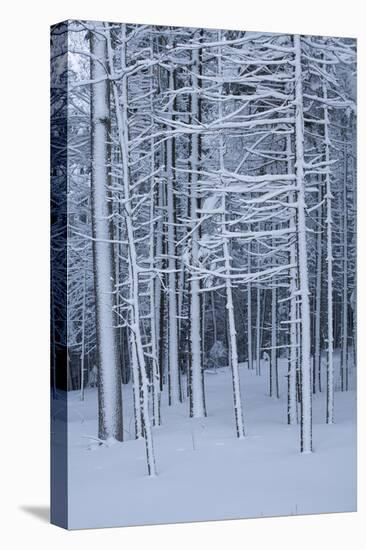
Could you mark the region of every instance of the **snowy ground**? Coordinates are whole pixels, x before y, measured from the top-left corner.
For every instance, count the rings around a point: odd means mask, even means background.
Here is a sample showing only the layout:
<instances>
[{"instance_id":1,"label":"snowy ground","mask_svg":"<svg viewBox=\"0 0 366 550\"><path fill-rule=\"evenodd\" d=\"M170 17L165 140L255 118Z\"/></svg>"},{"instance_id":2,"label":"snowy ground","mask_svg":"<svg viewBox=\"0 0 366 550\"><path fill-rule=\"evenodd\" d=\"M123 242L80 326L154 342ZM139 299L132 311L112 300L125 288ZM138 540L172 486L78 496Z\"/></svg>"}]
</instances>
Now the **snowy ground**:
<instances>
[{"instance_id":1,"label":"snowy ground","mask_svg":"<svg viewBox=\"0 0 366 550\"><path fill-rule=\"evenodd\" d=\"M243 440L236 439L234 429L231 376L228 368L221 369L217 374L205 373L208 418L198 421L187 418L188 401L172 409L163 402L162 411L163 425L153 430L159 477L147 478L144 442L131 439L108 448L94 445L92 439L97 433L96 410L96 389L87 389L84 403L80 401L78 392L71 392L69 403L69 528L120 526L315 513L351 511L356 510L356 395L355 390L335 393L336 424L328 427L325 423L325 393L315 395L313 401L313 429L314 453L310 455L299 455L299 426L289 427L286 423L286 391L285 364L280 364L280 400L268 397L267 378L263 361L263 374L260 378L242 364L240 371L247 437ZM125 439L133 436L133 424L130 387L123 387ZM351 368L351 387L355 386L355 370Z\"/></svg>"}]
</instances>

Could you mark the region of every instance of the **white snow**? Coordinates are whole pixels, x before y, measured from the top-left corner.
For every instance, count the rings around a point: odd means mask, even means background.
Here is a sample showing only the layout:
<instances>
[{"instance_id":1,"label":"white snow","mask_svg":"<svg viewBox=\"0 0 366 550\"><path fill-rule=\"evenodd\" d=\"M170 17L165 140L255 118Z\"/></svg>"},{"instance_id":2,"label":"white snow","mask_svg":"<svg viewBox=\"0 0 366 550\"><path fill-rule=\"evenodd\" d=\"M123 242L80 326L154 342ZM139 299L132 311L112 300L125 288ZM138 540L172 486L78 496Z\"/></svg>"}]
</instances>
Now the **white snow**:
<instances>
[{"instance_id":1,"label":"white snow","mask_svg":"<svg viewBox=\"0 0 366 550\"><path fill-rule=\"evenodd\" d=\"M257 376L242 363L239 368L246 416L246 438L236 438L233 408L231 372L229 368L220 368L216 376L206 374L205 381L208 417L199 419L189 419L189 400L170 408L164 400L162 406L163 426L153 428L158 476L152 479L147 476L144 440L133 439L134 426L131 385L123 387L125 441L111 446L97 446L94 435L97 431L96 389L85 390L85 401L81 402L77 391L69 393L69 528L118 526L286 515L350 511L356 511L356 392L335 392L336 416L334 425L325 425L325 392L313 396L313 453L306 455L299 453L299 425L287 426L286 421L287 364L282 358L279 362L280 399L268 397L268 363L261 361L262 376ZM350 378L351 389L355 387L355 370L351 367ZM335 373L339 372L339 353L335 357Z\"/></svg>"}]
</instances>

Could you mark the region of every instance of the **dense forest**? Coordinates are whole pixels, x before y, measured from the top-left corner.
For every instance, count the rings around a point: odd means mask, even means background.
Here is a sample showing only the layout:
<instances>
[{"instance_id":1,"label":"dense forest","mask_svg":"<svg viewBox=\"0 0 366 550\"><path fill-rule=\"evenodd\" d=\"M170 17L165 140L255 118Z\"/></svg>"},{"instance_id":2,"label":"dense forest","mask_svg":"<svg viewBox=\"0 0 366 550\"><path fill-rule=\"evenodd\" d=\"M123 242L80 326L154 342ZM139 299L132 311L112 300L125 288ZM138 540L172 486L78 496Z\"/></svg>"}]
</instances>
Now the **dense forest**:
<instances>
[{"instance_id":1,"label":"dense forest","mask_svg":"<svg viewBox=\"0 0 366 550\"><path fill-rule=\"evenodd\" d=\"M66 390L83 403L88 393L98 396L93 403L98 429L93 435L101 446L116 441L144 440L148 475L159 474L159 454L155 448L155 435L175 408L182 407L187 418L198 419L220 414L209 407L207 383L215 378L220 401L220 371L230 375L233 438L245 439L252 428L246 411L251 389L245 382L247 374L261 381L264 399L278 401L284 425L298 425L296 447L301 454L317 453L312 434L314 398L322 396L320 423L337 423L337 395L355 388L356 324L356 47L354 39L128 24L72 21L52 27L52 84L52 222L51 379L53 395ZM130 403L133 425L128 423ZM131 389L131 402L125 397Z\"/></svg>"}]
</instances>

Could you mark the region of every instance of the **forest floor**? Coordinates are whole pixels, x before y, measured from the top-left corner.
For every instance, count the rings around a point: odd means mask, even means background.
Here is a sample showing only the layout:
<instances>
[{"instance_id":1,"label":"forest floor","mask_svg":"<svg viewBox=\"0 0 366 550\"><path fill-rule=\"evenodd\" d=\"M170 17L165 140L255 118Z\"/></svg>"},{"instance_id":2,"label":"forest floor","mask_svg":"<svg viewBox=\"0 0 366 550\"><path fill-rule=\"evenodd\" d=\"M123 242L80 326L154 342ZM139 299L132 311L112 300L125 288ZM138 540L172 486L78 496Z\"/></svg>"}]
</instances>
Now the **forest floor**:
<instances>
[{"instance_id":1,"label":"forest floor","mask_svg":"<svg viewBox=\"0 0 366 550\"><path fill-rule=\"evenodd\" d=\"M280 399L268 396L267 364L263 361L261 377L241 364L240 371L246 438L240 441L235 437L231 374L228 368L205 373L207 419L193 420L188 418L188 400L172 408L162 402L162 425L153 429L158 476L150 479L147 474L144 441L133 439L132 393L130 384L123 387L125 441L108 447L97 445L95 439L97 432L97 394L95 389L87 389L83 403L77 391L69 393L69 463L69 528L121 526L318 513L356 511L356 393L354 388L347 392L337 391L335 397L335 425L325 425L325 391L313 395L313 434L314 452L306 456L299 453L299 426L287 426L286 420L287 382L285 361L280 360ZM351 389L355 387L355 368L350 370Z\"/></svg>"}]
</instances>

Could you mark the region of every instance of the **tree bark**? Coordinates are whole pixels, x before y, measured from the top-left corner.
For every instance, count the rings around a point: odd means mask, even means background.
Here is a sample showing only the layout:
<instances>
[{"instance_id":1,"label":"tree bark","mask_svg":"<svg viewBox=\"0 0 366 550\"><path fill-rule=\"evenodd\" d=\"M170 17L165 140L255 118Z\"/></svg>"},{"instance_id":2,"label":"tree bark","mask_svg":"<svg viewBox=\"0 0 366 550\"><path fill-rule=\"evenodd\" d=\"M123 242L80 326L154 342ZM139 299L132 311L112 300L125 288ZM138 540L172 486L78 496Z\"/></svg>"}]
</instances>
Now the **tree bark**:
<instances>
[{"instance_id":1,"label":"tree bark","mask_svg":"<svg viewBox=\"0 0 366 550\"><path fill-rule=\"evenodd\" d=\"M113 249L110 239L110 229L108 219L110 211L108 199L108 131L110 114L109 105L109 89L105 69L107 62L107 46L105 38L98 32L91 32L91 52L93 56L91 63L91 78L96 81L101 80L92 85L91 92L92 130L92 167L91 184L93 247L95 287L96 323L96 332L98 356L98 380L99 438L103 440L114 439L121 441L123 437L122 418L121 372L119 367L113 310L114 305L113 294L114 290Z\"/></svg>"},{"instance_id":2,"label":"tree bark","mask_svg":"<svg viewBox=\"0 0 366 550\"><path fill-rule=\"evenodd\" d=\"M296 161L295 166L297 193L298 211L297 221L298 237L299 287L302 338L301 339L301 444L301 453L312 453L312 408L311 391L310 320L308 265L306 234L306 206L304 172L304 131L301 50L301 40L299 35L294 35L295 61L295 125L296 147Z\"/></svg>"}]
</instances>

